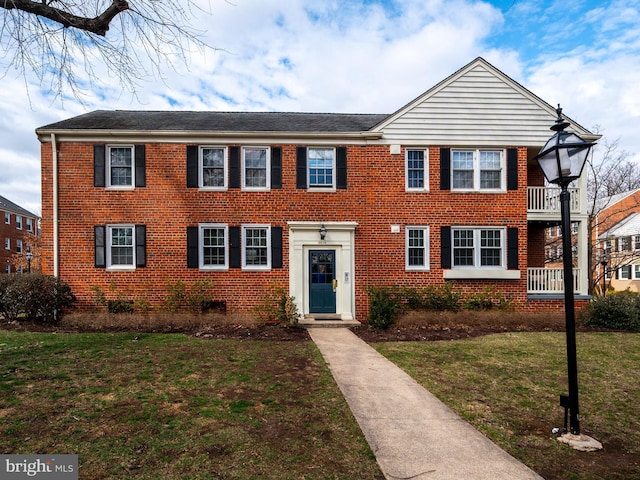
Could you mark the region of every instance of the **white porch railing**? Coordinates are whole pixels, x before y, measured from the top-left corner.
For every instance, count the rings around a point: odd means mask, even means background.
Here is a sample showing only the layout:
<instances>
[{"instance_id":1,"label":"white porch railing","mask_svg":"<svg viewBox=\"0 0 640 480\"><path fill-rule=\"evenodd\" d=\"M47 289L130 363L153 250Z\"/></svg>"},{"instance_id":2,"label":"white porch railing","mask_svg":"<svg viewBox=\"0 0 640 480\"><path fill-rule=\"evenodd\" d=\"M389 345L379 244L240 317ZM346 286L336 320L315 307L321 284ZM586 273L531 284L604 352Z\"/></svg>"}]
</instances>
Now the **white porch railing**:
<instances>
[{"instance_id":1,"label":"white porch railing","mask_svg":"<svg viewBox=\"0 0 640 480\"><path fill-rule=\"evenodd\" d=\"M553 187L534 187L530 186L528 189L528 202L527 207L529 213L537 212L538 213L560 213L560 195L561 189ZM569 188L570 198L570 209L572 213L580 213L580 197L578 188Z\"/></svg>"},{"instance_id":2,"label":"white porch railing","mask_svg":"<svg viewBox=\"0 0 640 480\"><path fill-rule=\"evenodd\" d=\"M564 292L564 273L562 268L528 268L527 285L528 293L533 294L556 294ZM573 268L574 293L580 292L580 268Z\"/></svg>"}]
</instances>

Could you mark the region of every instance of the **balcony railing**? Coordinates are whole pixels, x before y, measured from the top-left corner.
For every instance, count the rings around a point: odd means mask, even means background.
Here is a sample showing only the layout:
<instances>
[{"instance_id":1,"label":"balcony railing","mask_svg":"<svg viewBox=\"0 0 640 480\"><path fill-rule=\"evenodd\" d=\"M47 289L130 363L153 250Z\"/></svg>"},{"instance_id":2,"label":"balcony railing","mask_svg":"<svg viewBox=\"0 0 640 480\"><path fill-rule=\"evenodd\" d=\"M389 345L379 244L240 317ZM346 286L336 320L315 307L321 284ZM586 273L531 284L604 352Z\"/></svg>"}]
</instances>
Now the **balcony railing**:
<instances>
[{"instance_id":1,"label":"balcony railing","mask_svg":"<svg viewBox=\"0 0 640 480\"><path fill-rule=\"evenodd\" d=\"M564 273L562 268L528 268L527 285L528 293L533 294L559 294L564 292ZM580 292L580 269L574 267L573 271L574 289L574 293Z\"/></svg>"},{"instance_id":2,"label":"balcony railing","mask_svg":"<svg viewBox=\"0 0 640 480\"><path fill-rule=\"evenodd\" d=\"M530 186L528 189L528 204L527 208L529 213L555 213L560 214L560 195L561 189L553 187L534 187ZM570 198L570 209L572 213L580 213L580 201L579 188L569 188Z\"/></svg>"}]
</instances>

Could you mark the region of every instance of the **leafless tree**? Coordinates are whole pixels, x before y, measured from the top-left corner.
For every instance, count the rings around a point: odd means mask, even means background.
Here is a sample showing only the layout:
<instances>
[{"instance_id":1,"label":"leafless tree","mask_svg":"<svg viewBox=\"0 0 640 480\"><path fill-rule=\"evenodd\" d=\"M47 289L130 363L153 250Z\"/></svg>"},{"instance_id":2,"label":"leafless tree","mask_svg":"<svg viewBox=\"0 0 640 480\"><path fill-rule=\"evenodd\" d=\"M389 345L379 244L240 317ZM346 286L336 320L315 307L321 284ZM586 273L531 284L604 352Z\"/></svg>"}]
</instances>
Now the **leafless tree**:
<instances>
[{"instance_id":1,"label":"leafless tree","mask_svg":"<svg viewBox=\"0 0 640 480\"><path fill-rule=\"evenodd\" d=\"M622 219L632 213L640 212L640 202L632 201L625 204L623 209L607 210L613 203L613 196L640 188L640 166L637 162L630 159L631 154L624 150L620 150L618 139L610 143L603 137L598 146L592 159L585 168L588 172L588 217L587 226L589 242L588 247L588 265L590 284L589 292L593 292L599 286L605 273L600 264L605 253L600 246L597 236L603 233L602 228L609 228ZM640 256L640 251L636 250L630 244L629 249L625 249L608 256L608 269L613 272L618 271L621 267L637 263Z\"/></svg>"},{"instance_id":2,"label":"leafless tree","mask_svg":"<svg viewBox=\"0 0 640 480\"><path fill-rule=\"evenodd\" d=\"M135 93L141 80L162 77L167 68L177 69L177 65L187 65L191 52L208 48L201 33L190 27L190 21L198 15L208 14L192 0L133 0L129 2L121 0L37 0L0 0L3 17L0 21L0 70L6 74L16 71L27 81L28 75L33 72L44 87L57 97L70 93L78 99L98 81L112 84L116 81L120 88Z\"/></svg>"}]
</instances>

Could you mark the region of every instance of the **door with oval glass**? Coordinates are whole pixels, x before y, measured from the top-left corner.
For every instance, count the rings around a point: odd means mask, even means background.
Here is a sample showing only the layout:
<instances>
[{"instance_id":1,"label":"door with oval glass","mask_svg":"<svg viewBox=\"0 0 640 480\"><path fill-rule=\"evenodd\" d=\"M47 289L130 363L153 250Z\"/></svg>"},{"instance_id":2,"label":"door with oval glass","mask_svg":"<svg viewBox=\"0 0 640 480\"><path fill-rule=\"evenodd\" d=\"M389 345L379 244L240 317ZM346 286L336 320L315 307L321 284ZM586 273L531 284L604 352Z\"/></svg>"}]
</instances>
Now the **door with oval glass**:
<instances>
[{"instance_id":1,"label":"door with oval glass","mask_svg":"<svg viewBox=\"0 0 640 480\"><path fill-rule=\"evenodd\" d=\"M309 270L310 274L309 285L309 313L320 313L329 314L336 313L336 295L337 281L335 273L335 250L311 250L309 253Z\"/></svg>"}]
</instances>

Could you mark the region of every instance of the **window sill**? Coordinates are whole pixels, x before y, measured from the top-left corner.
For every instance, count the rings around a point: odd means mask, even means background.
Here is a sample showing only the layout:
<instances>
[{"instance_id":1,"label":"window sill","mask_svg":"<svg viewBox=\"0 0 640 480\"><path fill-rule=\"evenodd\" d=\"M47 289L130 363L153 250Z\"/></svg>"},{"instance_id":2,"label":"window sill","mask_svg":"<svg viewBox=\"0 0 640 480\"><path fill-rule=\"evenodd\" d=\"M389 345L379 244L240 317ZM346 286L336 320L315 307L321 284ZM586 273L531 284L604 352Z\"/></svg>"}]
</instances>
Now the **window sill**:
<instances>
[{"instance_id":1,"label":"window sill","mask_svg":"<svg viewBox=\"0 0 640 480\"><path fill-rule=\"evenodd\" d=\"M467 279L471 280L476 279L507 280L518 280L521 278L521 274L520 270L485 269L452 269L448 270L444 270L444 279L450 280L457 279Z\"/></svg>"}]
</instances>

